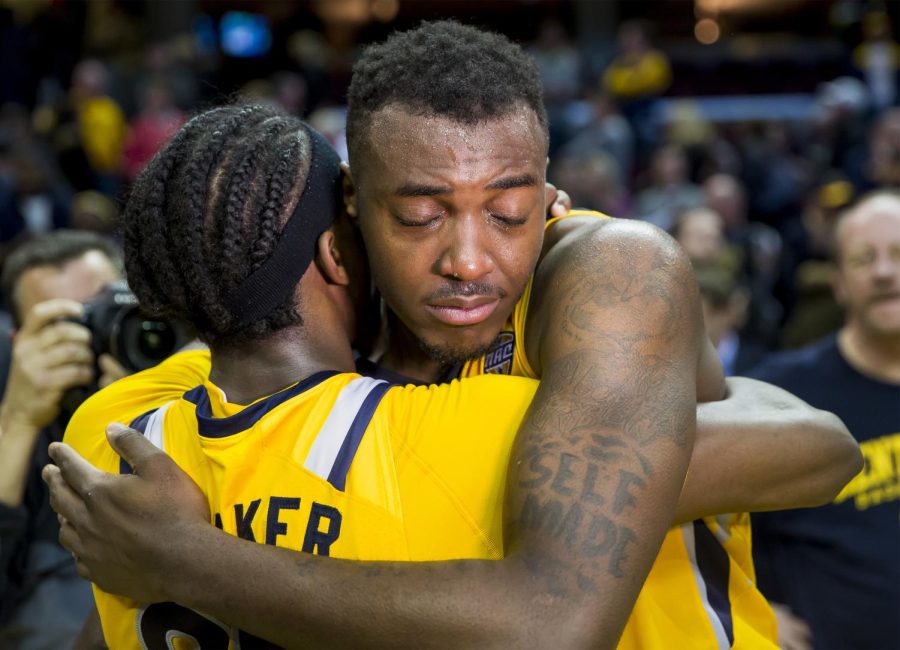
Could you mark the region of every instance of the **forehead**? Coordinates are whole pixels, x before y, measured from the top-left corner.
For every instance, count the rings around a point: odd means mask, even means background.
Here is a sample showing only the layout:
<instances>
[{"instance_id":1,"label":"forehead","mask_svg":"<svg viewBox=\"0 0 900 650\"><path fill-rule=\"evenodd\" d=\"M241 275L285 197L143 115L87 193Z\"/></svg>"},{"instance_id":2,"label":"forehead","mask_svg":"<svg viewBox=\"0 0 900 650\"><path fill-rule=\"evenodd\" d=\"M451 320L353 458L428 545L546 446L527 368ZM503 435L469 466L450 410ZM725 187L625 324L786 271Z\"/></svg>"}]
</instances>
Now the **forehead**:
<instances>
[{"instance_id":1,"label":"forehead","mask_svg":"<svg viewBox=\"0 0 900 650\"><path fill-rule=\"evenodd\" d=\"M15 293L20 312L24 315L37 303L52 299L62 298L85 302L93 297L108 283L119 278L120 274L111 261L101 251L89 251L81 256L71 260L59 267L48 265L33 267L24 272L19 280Z\"/></svg>"},{"instance_id":2,"label":"forehead","mask_svg":"<svg viewBox=\"0 0 900 650\"><path fill-rule=\"evenodd\" d=\"M505 115L472 124L463 123L448 117L429 115L417 115L398 105L389 105L373 114L367 135L362 173L373 180L415 176L435 176L450 175L461 180L475 180L482 176L514 169L542 171L545 165L547 152L546 135L535 113L526 107L517 108ZM374 168L378 174L371 174Z\"/></svg>"},{"instance_id":3,"label":"forehead","mask_svg":"<svg viewBox=\"0 0 900 650\"><path fill-rule=\"evenodd\" d=\"M869 246L876 247L880 245L892 245L900 243L900 199L891 198L877 199L857 210L843 219L839 226L837 237L838 242L843 250Z\"/></svg>"}]
</instances>

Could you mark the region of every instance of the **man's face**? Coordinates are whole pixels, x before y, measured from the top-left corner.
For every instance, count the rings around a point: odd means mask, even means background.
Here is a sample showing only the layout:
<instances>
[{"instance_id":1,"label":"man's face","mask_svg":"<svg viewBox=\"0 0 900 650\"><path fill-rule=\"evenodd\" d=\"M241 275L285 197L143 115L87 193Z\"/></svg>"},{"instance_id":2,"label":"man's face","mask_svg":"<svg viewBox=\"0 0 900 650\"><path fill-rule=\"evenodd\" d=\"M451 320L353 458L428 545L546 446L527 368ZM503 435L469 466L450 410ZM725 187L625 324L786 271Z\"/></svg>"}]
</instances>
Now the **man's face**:
<instances>
[{"instance_id":1,"label":"man's face","mask_svg":"<svg viewBox=\"0 0 900 650\"><path fill-rule=\"evenodd\" d=\"M900 337L900 198L877 198L863 205L845 219L838 227L839 269L836 287L837 297L847 310L849 324L860 328L863 333L879 337Z\"/></svg>"},{"instance_id":2,"label":"man's face","mask_svg":"<svg viewBox=\"0 0 900 650\"><path fill-rule=\"evenodd\" d=\"M33 267L22 274L18 282L15 292L17 307L20 318L24 318L36 304L52 299L63 298L83 303L88 301L107 285L121 278L120 273L106 255L99 251L90 251L66 263L60 267L48 266Z\"/></svg>"},{"instance_id":3,"label":"man's face","mask_svg":"<svg viewBox=\"0 0 900 650\"><path fill-rule=\"evenodd\" d=\"M353 160L360 225L369 255L374 280L388 305L431 358L450 364L479 355L493 342L513 309L535 267L540 252L548 197L545 187L546 137L533 111L524 108L474 126L441 117L413 115L399 106L387 106L374 115L359 159Z\"/></svg>"}]
</instances>

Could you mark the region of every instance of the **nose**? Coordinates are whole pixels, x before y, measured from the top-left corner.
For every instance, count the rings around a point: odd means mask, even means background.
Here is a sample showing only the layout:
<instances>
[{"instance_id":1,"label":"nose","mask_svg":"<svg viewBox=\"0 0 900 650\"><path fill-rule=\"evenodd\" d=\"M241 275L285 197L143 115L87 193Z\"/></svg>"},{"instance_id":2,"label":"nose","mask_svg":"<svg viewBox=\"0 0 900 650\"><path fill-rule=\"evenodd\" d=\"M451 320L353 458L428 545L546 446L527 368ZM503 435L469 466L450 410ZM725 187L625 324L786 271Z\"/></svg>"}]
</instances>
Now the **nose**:
<instances>
[{"instance_id":1,"label":"nose","mask_svg":"<svg viewBox=\"0 0 900 650\"><path fill-rule=\"evenodd\" d=\"M873 275L877 280L884 281L888 281L894 279L900 279L900 257L895 250L887 250L879 253L876 257L871 270Z\"/></svg>"},{"instance_id":2,"label":"nose","mask_svg":"<svg viewBox=\"0 0 900 650\"><path fill-rule=\"evenodd\" d=\"M494 270L494 261L490 248L487 230L489 224L474 216L458 216L452 220L452 226L446 229L448 239L437 262L437 270L440 275L458 280L467 281L479 280Z\"/></svg>"}]
</instances>

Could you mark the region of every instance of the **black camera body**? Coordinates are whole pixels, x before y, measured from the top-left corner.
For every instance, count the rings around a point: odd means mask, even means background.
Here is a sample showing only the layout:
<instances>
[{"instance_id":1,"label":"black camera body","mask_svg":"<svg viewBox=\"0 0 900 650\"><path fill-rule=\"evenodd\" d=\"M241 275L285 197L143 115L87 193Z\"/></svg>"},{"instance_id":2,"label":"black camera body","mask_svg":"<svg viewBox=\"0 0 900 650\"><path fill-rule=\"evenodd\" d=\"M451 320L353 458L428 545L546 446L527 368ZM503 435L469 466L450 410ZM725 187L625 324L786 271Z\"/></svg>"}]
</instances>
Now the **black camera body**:
<instances>
[{"instance_id":1,"label":"black camera body","mask_svg":"<svg viewBox=\"0 0 900 650\"><path fill-rule=\"evenodd\" d=\"M187 327L181 324L149 316L142 311L135 296L123 280L109 284L93 301L85 305L82 317L74 320L91 331L92 337L91 346L96 358L103 354L110 354L130 372L136 372L154 366L190 342L193 338Z\"/></svg>"},{"instance_id":2,"label":"black camera body","mask_svg":"<svg viewBox=\"0 0 900 650\"><path fill-rule=\"evenodd\" d=\"M135 296L124 281L117 281L104 288L95 299L85 305L82 316L71 320L86 327L91 333L91 347L95 357L95 372L98 379L100 374L96 359L103 354L111 354L128 372L136 372L152 367L188 344L194 338L193 333L186 325L148 316L141 309ZM59 420L63 427L81 403L100 388L95 381L88 385L72 387L64 394L61 401Z\"/></svg>"}]
</instances>

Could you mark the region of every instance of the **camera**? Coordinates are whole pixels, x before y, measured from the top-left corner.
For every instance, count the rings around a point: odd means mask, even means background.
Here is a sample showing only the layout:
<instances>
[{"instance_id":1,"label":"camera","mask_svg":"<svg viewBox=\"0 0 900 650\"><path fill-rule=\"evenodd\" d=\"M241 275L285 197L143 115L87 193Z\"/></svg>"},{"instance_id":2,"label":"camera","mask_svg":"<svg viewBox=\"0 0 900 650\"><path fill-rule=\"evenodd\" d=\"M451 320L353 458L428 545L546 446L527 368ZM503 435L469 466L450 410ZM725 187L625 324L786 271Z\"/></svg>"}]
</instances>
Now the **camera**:
<instances>
[{"instance_id":1,"label":"camera","mask_svg":"<svg viewBox=\"0 0 900 650\"><path fill-rule=\"evenodd\" d=\"M149 316L142 311L135 296L123 280L107 285L95 299L85 305L82 316L71 321L82 325L91 331L91 347L95 357L95 373L100 375L96 360L102 354L111 354L128 372L137 372L154 366L189 343L194 338L193 333L186 325ZM95 381L91 385L71 387L62 397L58 421L64 427L79 405L100 388Z\"/></svg>"},{"instance_id":2,"label":"camera","mask_svg":"<svg viewBox=\"0 0 900 650\"><path fill-rule=\"evenodd\" d=\"M93 301L85 305L82 317L74 320L91 331L92 339L91 346L96 358L103 354L111 354L127 371L136 372L154 366L190 342L193 337L188 328L182 324L149 316L141 309L135 296L123 280L109 284Z\"/></svg>"}]
</instances>

